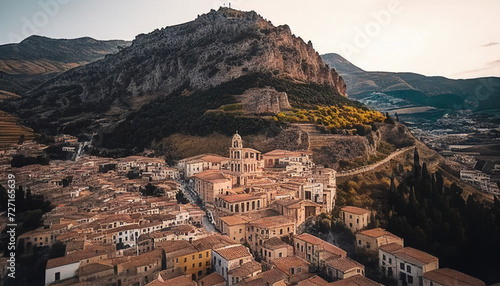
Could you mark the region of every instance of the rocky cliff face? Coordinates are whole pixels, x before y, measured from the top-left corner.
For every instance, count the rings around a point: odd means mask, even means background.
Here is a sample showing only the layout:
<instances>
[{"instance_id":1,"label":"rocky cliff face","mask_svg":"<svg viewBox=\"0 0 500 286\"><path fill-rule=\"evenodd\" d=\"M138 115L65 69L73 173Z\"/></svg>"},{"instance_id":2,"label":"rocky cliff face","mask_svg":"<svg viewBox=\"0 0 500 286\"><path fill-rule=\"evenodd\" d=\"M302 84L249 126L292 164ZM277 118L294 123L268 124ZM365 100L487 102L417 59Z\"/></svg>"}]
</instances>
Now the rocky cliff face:
<instances>
[{"instance_id":1,"label":"rocky cliff face","mask_svg":"<svg viewBox=\"0 0 500 286\"><path fill-rule=\"evenodd\" d=\"M306 44L300 38L293 36L287 26L276 27L254 12L243 12L226 8L222 8L200 16L194 21L179 25L156 30L151 33L138 35L131 46L116 54L108 55L105 59L69 71L48 82L32 93L24 107L47 110L47 107L55 107L63 111L71 105L80 104L84 111L101 111L119 110L123 114L132 109L136 109L156 98L166 96L180 87L192 90L204 90L247 74L267 72L273 73L275 77L289 78L295 81L313 83L329 86L340 94L345 94L345 84L342 78L325 64L310 43Z\"/></svg>"},{"instance_id":2,"label":"rocky cliff face","mask_svg":"<svg viewBox=\"0 0 500 286\"><path fill-rule=\"evenodd\" d=\"M72 69L46 82L31 92L23 100L13 103L6 109L17 114L36 130L51 133L61 132L75 134L81 132L110 134L104 143L112 146L118 137L142 138L141 147L176 132L195 134L202 132L219 132L226 134L230 128L250 132L257 132L266 119L258 115L284 111L294 105L333 104L346 101L345 84L337 72L326 65L311 44L293 35L288 26L275 26L254 12L244 12L226 8L221 8L200 16L194 21L138 35L131 45L114 54L107 55L104 59ZM206 110L219 110L223 105L241 103L244 108L242 113L253 116L251 120L233 117L228 124L224 113L220 116L215 113L208 114Z\"/></svg>"}]
</instances>

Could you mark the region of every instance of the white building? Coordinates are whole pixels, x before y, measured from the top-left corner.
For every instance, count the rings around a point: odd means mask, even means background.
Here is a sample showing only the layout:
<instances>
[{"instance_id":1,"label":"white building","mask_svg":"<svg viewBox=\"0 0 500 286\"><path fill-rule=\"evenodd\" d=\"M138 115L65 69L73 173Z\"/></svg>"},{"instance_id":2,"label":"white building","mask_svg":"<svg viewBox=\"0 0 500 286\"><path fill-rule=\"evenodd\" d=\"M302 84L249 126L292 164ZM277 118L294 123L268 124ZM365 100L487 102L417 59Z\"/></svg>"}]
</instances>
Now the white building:
<instances>
[{"instance_id":1,"label":"white building","mask_svg":"<svg viewBox=\"0 0 500 286\"><path fill-rule=\"evenodd\" d=\"M384 276L397 280L399 286L404 285L423 285L423 276L426 272L434 270L439 268L439 262L438 258L427 253L410 247L402 247L396 243L393 243L385 245L379 247L379 266Z\"/></svg>"}]
</instances>

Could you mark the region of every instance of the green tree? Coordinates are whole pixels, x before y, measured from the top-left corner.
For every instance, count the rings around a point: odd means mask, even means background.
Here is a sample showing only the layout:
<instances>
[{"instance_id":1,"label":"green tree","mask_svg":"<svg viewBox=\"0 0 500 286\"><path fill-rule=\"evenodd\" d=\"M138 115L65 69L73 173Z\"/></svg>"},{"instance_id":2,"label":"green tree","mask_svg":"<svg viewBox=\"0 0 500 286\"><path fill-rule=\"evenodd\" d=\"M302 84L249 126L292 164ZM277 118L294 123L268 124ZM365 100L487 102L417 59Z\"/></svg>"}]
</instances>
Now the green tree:
<instances>
[{"instance_id":1,"label":"green tree","mask_svg":"<svg viewBox=\"0 0 500 286\"><path fill-rule=\"evenodd\" d=\"M186 198L184 194L180 189L176 194L176 199L179 204L187 204L189 202L187 198Z\"/></svg>"}]
</instances>

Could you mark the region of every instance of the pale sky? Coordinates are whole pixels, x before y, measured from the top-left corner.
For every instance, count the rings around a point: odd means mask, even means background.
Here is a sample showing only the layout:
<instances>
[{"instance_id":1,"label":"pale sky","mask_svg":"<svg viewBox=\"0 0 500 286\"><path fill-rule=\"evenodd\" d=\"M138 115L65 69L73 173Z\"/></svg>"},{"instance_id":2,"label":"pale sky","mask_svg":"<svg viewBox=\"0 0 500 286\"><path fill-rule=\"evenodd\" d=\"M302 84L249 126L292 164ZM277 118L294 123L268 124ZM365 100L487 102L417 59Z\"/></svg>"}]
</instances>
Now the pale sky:
<instances>
[{"instance_id":1,"label":"pale sky","mask_svg":"<svg viewBox=\"0 0 500 286\"><path fill-rule=\"evenodd\" d=\"M458 78L468 78L486 76L500 76L500 0L336 0L232 0L232 8L248 11L253 9L275 25L288 24L293 33L306 41L311 40L316 50L321 54L335 52L340 54L359 67L371 71L401 71ZM137 34L150 32L156 29L193 20L198 15L228 4L228 0L144 0L140 1L126 0L0 0L0 44L18 42L32 34L36 34L54 38L74 38L88 36L98 39L119 39L132 40Z\"/></svg>"}]
</instances>

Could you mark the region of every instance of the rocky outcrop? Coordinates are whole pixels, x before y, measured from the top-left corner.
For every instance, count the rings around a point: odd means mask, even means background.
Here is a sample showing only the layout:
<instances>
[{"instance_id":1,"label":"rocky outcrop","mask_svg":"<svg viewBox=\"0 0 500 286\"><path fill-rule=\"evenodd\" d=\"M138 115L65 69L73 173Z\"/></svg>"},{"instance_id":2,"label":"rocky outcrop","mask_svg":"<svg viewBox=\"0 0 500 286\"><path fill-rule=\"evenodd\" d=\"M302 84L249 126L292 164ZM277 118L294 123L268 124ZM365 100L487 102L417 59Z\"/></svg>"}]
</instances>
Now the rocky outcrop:
<instances>
[{"instance_id":1,"label":"rocky outcrop","mask_svg":"<svg viewBox=\"0 0 500 286\"><path fill-rule=\"evenodd\" d=\"M236 97L238 101L242 103L245 111L249 113L260 114L271 113L276 114L282 111L287 110L292 108L288 100L288 95L284 92L279 92L272 88L254 88L246 90L243 94Z\"/></svg>"}]
</instances>

